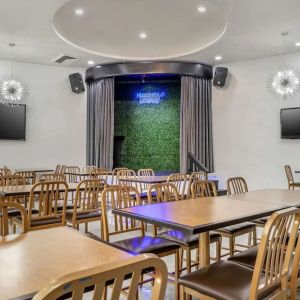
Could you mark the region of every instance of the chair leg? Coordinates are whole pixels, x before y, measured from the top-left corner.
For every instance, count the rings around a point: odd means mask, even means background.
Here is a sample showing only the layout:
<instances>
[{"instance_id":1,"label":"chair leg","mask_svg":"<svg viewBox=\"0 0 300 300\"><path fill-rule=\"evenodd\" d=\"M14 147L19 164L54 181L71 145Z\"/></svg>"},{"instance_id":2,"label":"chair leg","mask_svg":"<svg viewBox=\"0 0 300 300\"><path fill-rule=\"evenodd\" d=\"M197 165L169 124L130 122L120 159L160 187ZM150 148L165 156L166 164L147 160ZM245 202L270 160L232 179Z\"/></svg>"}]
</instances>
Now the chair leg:
<instances>
[{"instance_id":1,"label":"chair leg","mask_svg":"<svg viewBox=\"0 0 300 300\"><path fill-rule=\"evenodd\" d=\"M218 262L221 258L221 253L222 241L220 238L216 243L216 258Z\"/></svg>"},{"instance_id":2,"label":"chair leg","mask_svg":"<svg viewBox=\"0 0 300 300\"><path fill-rule=\"evenodd\" d=\"M234 236L230 236L229 239L229 246L230 256L233 256L235 252L235 238Z\"/></svg>"},{"instance_id":3,"label":"chair leg","mask_svg":"<svg viewBox=\"0 0 300 300\"><path fill-rule=\"evenodd\" d=\"M85 225L85 233L88 233L88 222L86 222Z\"/></svg>"},{"instance_id":4,"label":"chair leg","mask_svg":"<svg viewBox=\"0 0 300 300\"><path fill-rule=\"evenodd\" d=\"M180 289L180 298L178 299L182 300L186 300L186 293L184 292L184 288L181 284Z\"/></svg>"},{"instance_id":5,"label":"chair leg","mask_svg":"<svg viewBox=\"0 0 300 300\"><path fill-rule=\"evenodd\" d=\"M179 300L179 284L178 286L179 272L180 271L179 268L180 263L179 260L179 250L176 250L175 255L175 299L178 300Z\"/></svg>"},{"instance_id":6,"label":"chair leg","mask_svg":"<svg viewBox=\"0 0 300 300\"><path fill-rule=\"evenodd\" d=\"M186 249L186 264L187 274L191 273L191 251L190 249Z\"/></svg>"},{"instance_id":7,"label":"chair leg","mask_svg":"<svg viewBox=\"0 0 300 300\"><path fill-rule=\"evenodd\" d=\"M248 247L251 247L252 243L252 236L253 232L250 232L248 235Z\"/></svg>"},{"instance_id":8,"label":"chair leg","mask_svg":"<svg viewBox=\"0 0 300 300\"><path fill-rule=\"evenodd\" d=\"M253 246L256 246L257 244L257 229L255 226L255 229L253 231Z\"/></svg>"}]
</instances>

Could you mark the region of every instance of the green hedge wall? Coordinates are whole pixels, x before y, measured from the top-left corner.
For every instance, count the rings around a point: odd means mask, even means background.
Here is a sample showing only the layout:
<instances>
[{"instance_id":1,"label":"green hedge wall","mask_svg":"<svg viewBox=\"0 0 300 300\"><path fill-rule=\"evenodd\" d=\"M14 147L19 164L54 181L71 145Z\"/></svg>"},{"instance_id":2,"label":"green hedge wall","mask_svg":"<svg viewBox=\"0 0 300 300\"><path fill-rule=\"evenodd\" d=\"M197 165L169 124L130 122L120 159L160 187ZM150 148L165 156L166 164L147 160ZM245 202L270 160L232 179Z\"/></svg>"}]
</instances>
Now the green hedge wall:
<instances>
[{"instance_id":1,"label":"green hedge wall","mask_svg":"<svg viewBox=\"0 0 300 300\"><path fill-rule=\"evenodd\" d=\"M177 82L163 83L122 83L116 84L115 119L115 136L125 136L122 148L121 160L121 164L131 169L137 170L141 168L151 168L157 171L166 170L179 171L179 165L180 113L180 84ZM136 96L136 92L148 92L165 91L165 96L159 104L140 104Z\"/></svg>"}]
</instances>

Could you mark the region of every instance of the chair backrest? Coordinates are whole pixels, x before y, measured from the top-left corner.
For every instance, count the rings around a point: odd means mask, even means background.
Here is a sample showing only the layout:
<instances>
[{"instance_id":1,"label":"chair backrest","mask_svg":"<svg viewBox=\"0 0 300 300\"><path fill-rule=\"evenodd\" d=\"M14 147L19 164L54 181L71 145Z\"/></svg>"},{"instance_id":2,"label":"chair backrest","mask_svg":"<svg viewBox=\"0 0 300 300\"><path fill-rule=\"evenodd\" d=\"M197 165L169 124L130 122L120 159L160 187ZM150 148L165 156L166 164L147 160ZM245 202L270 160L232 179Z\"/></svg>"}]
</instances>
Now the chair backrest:
<instances>
[{"instance_id":1,"label":"chair backrest","mask_svg":"<svg viewBox=\"0 0 300 300\"><path fill-rule=\"evenodd\" d=\"M137 175L140 176L146 176L144 177L149 176L155 176L154 170L149 168L147 169L139 169Z\"/></svg>"},{"instance_id":2,"label":"chair backrest","mask_svg":"<svg viewBox=\"0 0 300 300\"><path fill-rule=\"evenodd\" d=\"M112 185L118 185L119 183L117 179L117 175L118 171L125 170L129 169L126 167L121 167L119 168L114 168L112 172Z\"/></svg>"},{"instance_id":3,"label":"chair backrest","mask_svg":"<svg viewBox=\"0 0 300 300\"><path fill-rule=\"evenodd\" d=\"M229 195L240 194L248 192L248 189L247 184L244 178L242 177L232 177L234 178L229 178L227 181L227 191Z\"/></svg>"},{"instance_id":4,"label":"chair backrest","mask_svg":"<svg viewBox=\"0 0 300 300\"><path fill-rule=\"evenodd\" d=\"M66 181L66 179L65 175L57 173L44 173L46 174L42 174L39 178L40 183L42 181Z\"/></svg>"},{"instance_id":5,"label":"chair backrest","mask_svg":"<svg viewBox=\"0 0 300 300\"><path fill-rule=\"evenodd\" d=\"M90 174L90 178L93 179L91 178L96 178L104 180L107 182L108 176L108 170L103 168L93 168L95 169L91 169Z\"/></svg>"},{"instance_id":6,"label":"chair backrest","mask_svg":"<svg viewBox=\"0 0 300 300\"><path fill-rule=\"evenodd\" d=\"M9 234L9 227L8 212L11 208L12 209L19 211L21 215L22 219L22 229L23 233L27 232L28 228L28 218L27 213L24 207L20 204L15 202L5 201L4 202L0 202L0 216L1 214L0 223L0 236L5 236Z\"/></svg>"},{"instance_id":7,"label":"chair backrest","mask_svg":"<svg viewBox=\"0 0 300 300\"><path fill-rule=\"evenodd\" d=\"M62 165L60 169L59 174L65 175L66 170L67 166L66 165Z\"/></svg>"},{"instance_id":8,"label":"chair backrest","mask_svg":"<svg viewBox=\"0 0 300 300\"><path fill-rule=\"evenodd\" d=\"M180 198L183 199L187 197L185 196L189 193L186 193L187 182L188 178L186 174L178 173L174 174L172 174L168 177L167 182L173 183L176 187L179 193Z\"/></svg>"},{"instance_id":9,"label":"chair backrest","mask_svg":"<svg viewBox=\"0 0 300 300\"><path fill-rule=\"evenodd\" d=\"M146 177L155 176L154 170L149 168L147 169L142 169L138 170L138 174L137 172L138 177ZM140 185L141 191L148 189L148 187L151 185L148 183L141 183L141 187Z\"/></svg>"},{"instance_id":10,"label":"chair backrest","mask_svg":"<svg viewBox=\"0 0 300 300\"><path fill-rule=\"evenodd\" d=\"M285 170L288 182L288 185L295 183L294 182L293 174L290 166L289 165L285 165Z\"/></svg>"},{"instance_id":11,"label":"chair backrest","mask_svg":"<svg viewBox=\"0 0 300 300\"><path fill-rule=\"evenodd\" d=\"M300 223L300 209L294 208L295 207L275 212L268 220L264 228L257 255L250 291L250 300L259 299L259 296L279 286L278 299L286 299L279 296L286 292L290 266L293 252L298 235L298 231Z\"/></svg>"},{"instance_id":12,"label":"chair backrest","mask_svg":"<svg viewBox=\"0 0 300 300\"><path fill-rule=\"evenodd\" d=\"M20 176L24 178L24 183L27 185L32 185L36 183L36 173L32 171L19 171L14 173L15 176Z\"/></svg>"},{"instance_id":13,"label":"chair backrest","mask_svg":"<svg viewBox=\"0 0 300 300\"><path fill-rule=\"evenodd\" d=\"M80 180L80 176L79 176L74 173L80 173L80 168L77 166L66 166L65 171L65 172L72 173L70 174L66 174L67 176L67 181L70 183L78 183Z\"/></svg>"},{"instance_id":14,"label":"chair backrest","mask_svg":"<svg viewBox=\"0 0 300 300\"><path fill-rule=\"evenodd\" d=\"M142 204L140 199L139 192L136 188L129 186L122 186L116 185L105 188L102 194L101 200L102 206L102 222L103 234L104 240L109 241L110 236L126 232L133 231L140 231L143 236L144 234L144 224L133 219L116 215L116 214L113 215L114 231L110 230L108 222L107 209L108 205L113 209L117 209L130 207Z\"/></svg>"},{"instance_id":15,"label":"chair backrest","mask_svg":"<svg viewBox=\"0 0 300 300\"><path fill-rule=\"evenodd\" d=\"M54 172L56 173L54 174L59 174L61 169L61 165L57 164Z\"/></svg>"},{"instance_id":16,"label":"chair backrest","mask_svg":"<svg viewBox=\"0 0 300 300\"><path fill-rule=\"evenodd\" d=\"M45 288L35 295L33 300L55 300L67 298L73 300L77 300L84 299L84 289L90 287L95 287L91 293L91 299L106 299L106 287L109 285L111 293L110 300L129 299L127 300L136 299L138 298L139 282L145 270L153 270L153 283L151 289L151 300L164 300L168 276L166 264L159 258L152 254L144 254L129 258L124 260L78 272L65 276L53 282L49 287ZM129 294L125 295L122 289L124 287L125 279Z\"/></svg>"},{"instance_id":17,"label":"chair backrest","mask_svg":"<svg viewBox=\"0 0 300 300\"><path fill-rule=\"evenodd\" d=\"M124 169L126 170L119 170L117 173L117 180L119 185L126 186L131 186L137 188L137 186L138 186L136 182L126 181L121 181L121 179L136 179L136 174L134 170Z\"/></svg>"},{"instance_id":18,"label":"chair backrest","mask_svg":"<svg viewBox=\"0 0 300 300\"><path fill-rule=\"evenodd\" d=\"M202 171L198 172L194 172L190 175L190 179L191 181L196 180L208 180L208 176L206 172Z\"/></svg>"},{"instance_id":19,"label":"chair backrest","mask_svg":"<svg viewBox=\"0 0 300 300\"><path fill-rule=\"evenodd\" d=\"M205 180L203 181L195 181L192 183L191 190L192 198L212 197L216 197L217 195L217 191L215 183L213 181Z\"/></svg>"},{"instance_id":20,"label":"chair backrest","mask_svg":"<svg viewBox=\"0 0 300 300\"><path fill-rule=\"evenodd\" d=\"M94 166L85 166L83 167L82 168L82 172L85 173L89 173L93 170L97 168Z\"/></svg>"},{"instance_id":21,"label":"chair backrest","mask_svg":"<svg viewBox=\"0 0 300 300\"><path fill-rule=\"evenodd\" d=\"M31 222L33 218L32 213L32 209L35 208L35 204L37 203L39 213L34 215L34 219L49 217L61 217L63 226L65 223L65 218L67 201L68 193L68 184L64 181L44 181L35 184L32 188L30 194L29 206L28 215L29 223L29 227L31 226ZM62 205L62 210L58 208Z\"/></svg>"},{"instance_id":22,"label":"chair backrest","mask_svg":"<svg viewBox=\"0 0 300 300\"><path fill-rule=\"evenodd\" d=\"M178 191L176 187L173 183L167 183L169 182L165 183L159 183L151 185L148 189L147 196L148 194L148 202L151 203L160 203L165 202L176 201L180 200L180 196Z\"/></svg>"},{"instance_id":23,"label":"chair backrest","mask_svg":"<svg viewBox=\"0 0 300 300\"><path fill-rule=\"evenodd\" d=\"M10 186L25 185L25 180L22 176L16 175L5 175L0 177L0 186Z\"/></svg>"},{"instance_id":24,"label":"chair backrest","mask_svg":"<svg viewBox=\"0 0 300 300\"><path fill-rule=\"evenodd\" d=\"M88 179L81 181L78 185L76 190L76 194L74 202L74 211L73 216L74 222L76 219L76 212L79 211L97 211L101 210L101 194L104 189L106 186L106 181L102 179L95 178L93 179Z\"/></svg>"},{"instance_id":25,"label":"chair backrest","mask_svg":"<svg viewBox=\"0 0 300 300\"><path fill-rule=\"evenodd\" d=\"M2 168L0 168L0 176L11 175L11 173L10 169L9 169L5 166Z\"/></svg>"}]
</instances>

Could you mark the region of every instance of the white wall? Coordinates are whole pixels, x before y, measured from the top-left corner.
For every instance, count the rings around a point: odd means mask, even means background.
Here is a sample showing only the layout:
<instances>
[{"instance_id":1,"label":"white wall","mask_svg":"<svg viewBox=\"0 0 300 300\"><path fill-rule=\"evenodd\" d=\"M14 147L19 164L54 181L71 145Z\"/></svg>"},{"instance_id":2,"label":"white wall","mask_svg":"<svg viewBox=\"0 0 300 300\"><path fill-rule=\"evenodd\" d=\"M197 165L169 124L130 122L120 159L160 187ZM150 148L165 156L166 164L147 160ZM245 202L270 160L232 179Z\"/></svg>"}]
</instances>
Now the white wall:
<instances>
[{"instance_id":1,"label":"white wall","mask_svg":"<svg viewBox=\"0 0 300 300\"><path fill-rule=\"evenodd\" d=\"M280 109L287 107L300 107L300 94L291 100L280 100L269 94L266 87L268 78L283 62L283 57L271 57L271 58L221 65L229 68L230 76L228 84L224 89L213 88L213 119L215 162L216 173L225 180L231 176L244 176L249 184L249 189L255 189L271 187L286 188L287 184L284 169L284 164L290 164L292 168L300 170L300 140L282 140L280 136ZM300 68L300 53L287 56L287 63L292 64Z\"/></svg>"},{"instance_id":2,"label":"white wall","mask_svg":"<svg viewBox=\"0 0 300 300\"><path fill-rule=\"evenodd\" d=\"M29 93L26 98L27 110L26 141L0 141L0 166L5 165L13 169L17 168L36 167L55 167L56 163L85 165L86 128L86 93L77 95L71 91L68 75L72 73L79 72L84 73L83 69L22 63L14 62L13 67L14 73L20 81L24 82L29 89ZM0 60L0 78L11 73L10 62Z\"/></svg>"}]
</instances>

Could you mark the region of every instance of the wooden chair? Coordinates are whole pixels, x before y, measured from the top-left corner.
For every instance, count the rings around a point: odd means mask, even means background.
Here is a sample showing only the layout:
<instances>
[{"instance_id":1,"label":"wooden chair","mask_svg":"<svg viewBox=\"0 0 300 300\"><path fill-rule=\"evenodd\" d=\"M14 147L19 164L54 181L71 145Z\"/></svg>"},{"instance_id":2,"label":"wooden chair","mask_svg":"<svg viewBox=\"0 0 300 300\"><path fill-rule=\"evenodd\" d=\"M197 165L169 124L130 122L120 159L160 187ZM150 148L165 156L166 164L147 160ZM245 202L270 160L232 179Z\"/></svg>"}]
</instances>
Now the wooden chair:
<instances>
[{"instance_id":1,"label":"wooden chair","mask_svg":"<svg viewBox=\"0 0 300 300\"><path fill-rule=\"evenodd\" d=\"M76 191L73 210L66 210L66 218L67 222L71 223L73 227L79 229L79 224L85 224L85 232L88 233L88 223L91 222L99 221L101 226L101 205L100 198L102 192L106 186L106 181L102 179L89 179L81 181L78 185ZM101 235L102 240L104 235ZM101 230L101 234L103 233Z\"/></svg>"},{"instance_id":2,"label":"wooden chair","mask_svg":"<svg viewBox=\"0 0 300 300\"><path fill-rule=\"evenodd\" d=\"M188 273L190 273L192 265L191 255L191 251L199 247L199 234L191 234L190 232L182 230L169 230L161 233L157 235L157 228L158 227L154 226L154 236L162 237L178 243L181 245L182 255L185 251L186 255L186 268ZM160 184L154 184L149 187L148 192L148 201L150 204L155 203L160 203L180 200L178 191L175 185L171 183L164 183ZM211 233L210 238L210 243L216 243L216 259L219 260L221 253L222 238L220 234ZM181 259L180 261L182 270L182 263L183 259L181 255Z\"/></svg>"},{"instance_id":3,"label":"wooden chair","mask_svg":"<svg viewBox=\"0 0 300 300\"><path fill-rule=\"evenodd\" d=\"M295 182L294 179L292 171L290 166L289 165L285 165L285 170L287 178L288 184L288 189L290 189L294 190L296 188L300 188L300 182Z\"/></svg>"},{"instance_id":4,"label":"wooden chair","mask_svg":"<svg viewBox=\"0 0 300 300\"><path fill-rule=\"evenodd\" d=\"M213 197L214 197L218 194L217 193L216 187L213 181L203 180L205 181L195 181L192 183L191 190L192 198Z\"/></svg>"},{"instance_id":5,"label":"wooden chair","mask_svg":"<svg viewBox=\"0 0 300 300\"><path fill-rule=\"evenodd\" d=\"M39 178L39 180L40 182L45 181L66 181L66 179L65 175L57 173L45 173L47 174L42 174Z\"/></svg>"},{"instance_id":6,"label":"wooden chair","mask_svg":"<svg viewBox=\"0 0 300 300\"><path fill-rule=\"evenodd\" d=\"M2 176L11 175L11 171L5 166L2 168L0 168L0 176Z\"/></svg>"},{"instance_id":7,"label":"wooden chair","mask_svg":"<svg viewBox=\"0 0 300 300\"><path fill-rule=\"evenodd\" d=\"M70 183L78 183L80 181L80 177L74 173L80 173L80 168L76 166L68 166L65 168L65 172L70 173L72 174L66 174L67 176L67 181Z\"/></svg>"},{"instance_id":8,"label":"wooden chair","mask_svg":"<svg viewBox=\"0 0 300 300\"><path fill-rule=\"evenodd\" d=\"M114 215L113 221L114 229L110 230L108 223L108 219L106 209L108 199L110 199L113 209L118 209L125 208L137 205L141 205L141 202L139 192L136 188L129 186L112 186L105 189L102 194L102 219L104 239L106 241L110 241L110 237L128 232L136 231L140 232L140 236L118 241L113 243L116 246L127 251L130 251L137 254L152 253L160 257L163 257L171 255L175 255L175 298L177 299L178 292L177 285L177 281L179 273L179 251L180 245L172 241L159 237L145 236L144 225L143 223L130 218Z\"/></svg>"},{"instance_id":9,"label":"wooden chair","mask_svg":"<svg viewBox=\"0 0 300 300\"><path fill-rule=\"evenodd\" d=\"M23 185L25 184L25 180L22 176L16 175L5 175L0 177L0 186L12 186Z\"/></svg>"},{"instance_id":10,"label":"wooden chair","mask_svg":"<svg viewBox=\"0 0 300 300\"><path fill-rule=\"evenodd\" d=\"M234 225L215 230L215 231L219 233L224 237L228 238L229 242L229 249L222 248L230 251L229 252L221 256L227 256L228 254L232 257L236 251L237 253L236 246L244 248L249 248L250 244L257 245L256 230L256 225L251 222L245 222L238 224ZM229 193L240 191L244 190L247 191L247 185L242 184L247 182L243 179L239 182L240 178L232 178L228 180L228 189ZM205 192L201 195L197 194L201 197L217 197L217 191L215 185L213 181L206 181L204 184L204 188ZM235 243L235 238L239 236L249 234L248 246ZM234 189L231 190L231 186L234 186ZM196 181L194 187L198 185ZM195 189L194 193L196 191L196 187Z\"/></svg>"},{"instance_id":11,"label":"wooden chair","mask_svg":"<svg viewBox=\"0 0 300 300\"><path fill-rule=\"evenodd\" d=\"M27 213L25 209L21 204L14 202L6 201L2 201L4 202L0 202L0 236L5 236L9 234L9 212L13 210L14 211L19 211L19 213L21 217L21 228L23 233L27 232L28 228L28 220Z\"/></svg>"},{"instance_id":12,"label":"wooden chair","mask_svg":"<svg viewBox=\"0 0 300 300\"><path fill-rule=\"evenodd\" d=\"M269 219L264 229L261 242L258 248L258 253L254 265L254 269L247 266L230 261L220 261L180 278L181 299L186 299L186 294L199 298L207 296L210 299L247 299L251 300L264 299L278 299L282 300L287 299L287 285L289 274L289 267L291 263L292 255L298 235L298 231L300 223L300 210L296 208L289 208L274 213Z\"/></svg>"},{"instance_id":13,"label":"wooden chair","mask_svg":"<svg viewBox=\"0 0 300 300\"><path fill-rule=\"evenodd\" d=\"M142 169L138 170L137 176L140 177L148 177L155 176L154 170L149 168L150 169ZM147 194L147 191L150 185L149 183L141 183L140 187L141 189L141 193L146 192Z\"/></svg>"},{"instance_id":14,"label":"wooden chair","mask_svg":"<svg viewBox=\"0 0 300 300\"><path fill-rule=\"evenodd\" d=\"M91 171L92 171L97 168L94 166L85 166L82 168L82 172L85 173L91 173Z\"/></svg>"},{"instance_id":15,"label":"wooden chair","mask_svg":"<svg viewBox=\"0 0 300 300\"><path fill-rule=\"evenodd\" d=\"M36 173L32 171L19 171L14 173L15 176L20 176L24 178L24 184L28 185L32 185L36 183Z\"/></svg>"},{"instance_id":16,"label":"wooden chair","mask_svg":"<svg viewBox=\"0 0 300 300\"><path fill-rule=\"evenodd\" d=\"M103 168L95 168L90 171L90 178L93 179L101 179L105 181L107 184L108 176L108 170Z\"/></svg>"},{"instance_id":17,"label":"wooden chair","mask_svg":"<svg viewBox=\"0 0 300 300\"><path fill-rule=\"evenodd\" d=\"M114 168L112 172L112 185L118 185L119 183L117 179L117 175L118 171L126 170L129 169L125 167L122 167L118 168Z\"/></svg>"},{"instance_id":18,"label":"wooden chair","mask_svg":"<svg viewBox=\"0 0 300 300\"><path fill-rule=\"evenodd\" d=\"M130 186L138 189L140 193L140 184L135 183L137 182L128 181L124 181L121 179L128 179L128 180L132 179L136 179L136 174L134 170L125 169L123 170L119 170L117 173L117 179L118 185L125 186Z\"/></svg>"},{"instance_id":19,"label":"wooden chair","mask_svg":"<svg viewBox=\"0 0 300 300\"><path fill-rule=\"evenodd\" d=\"M35 184L32 188L30 193L29 210L28 209L29 230L36 230L55 227L64 226L66 222L66 211L68 192L68 186L65 181L43 181ZM21 221L20 217L15 217L13 221L15 225L20 225ZM38 205L38 213L34 214L32 212L35 206L36 201ZM60 198L63 191L63 199Z\"/></svg>"},{"instance_id":20,"label":"wooden chair","mask_svg":"<svg viewBox=\"0 0 300 300\"><path fill-rule=\"evenodd\" d=\"M245 193L248 192L248 187L246 181L243 177L232 177L234 178L229 178L227 181L227 189L228 195L232 195Z\"/></svg>"},{"instance_id":21,"label":"wooden chair","mask_svg":"<svg viewBox=\"0 0 300 300\"><path fill-rule=\"evenodd\" d=\"M60 164L57 164L55 168L55 169L54 173L57 174L61 173L60 172L61 166Z\"/></svg>"},{"instance_id":22,"label":"wooden chair","mask_svg":"<svg viewBox=\"0 0 300 300\"><path fill-rule=\"evenodd\" d=\"M193 182L197 181L201 181L208 180L208 176L206 172L202 171L198 172L194 172L189 176L188 185L188 192L187 197L188 199L191 198L192 195L191 191L191 187L193 183Z\"/></svg>"},{"instance_id":23,"label":"wooden chair","mask_svg":"<svg viewBox=\"0 0 300 300\"><path fill-rule=\"evenodd\" d=\"M187 198L186 190L188 178L186 174L176 173L177 174L172 174L168 177L167 182L172 183L176 186L177 190L178 190L180 199L184 199Z\"/></svg>"},{"instance_id":24,"label":"wooden chair","mask_svg":"<svg viewBox=\"0 0 300 300\"><path fill-rule=\"evenodd\" d=\"M50 300L67 299L77 300L84 299L84 291L88 288L93 287L91 299L106 299L106 293L107 287L111 289L111 300L128 299L126 300L138 299L138 286L140 278L142 277L146 270L153 270L154 278L149 299L156 300L164 300L168 277L166 264L162 260L151 254L143 254L123 260L119 262L108 264L104 266L92 268L65 276L53 282L34 296L33 300ZM128 293L126 296L122 293L125 279L128 287Z\"/></svg>"}]
</instances>

